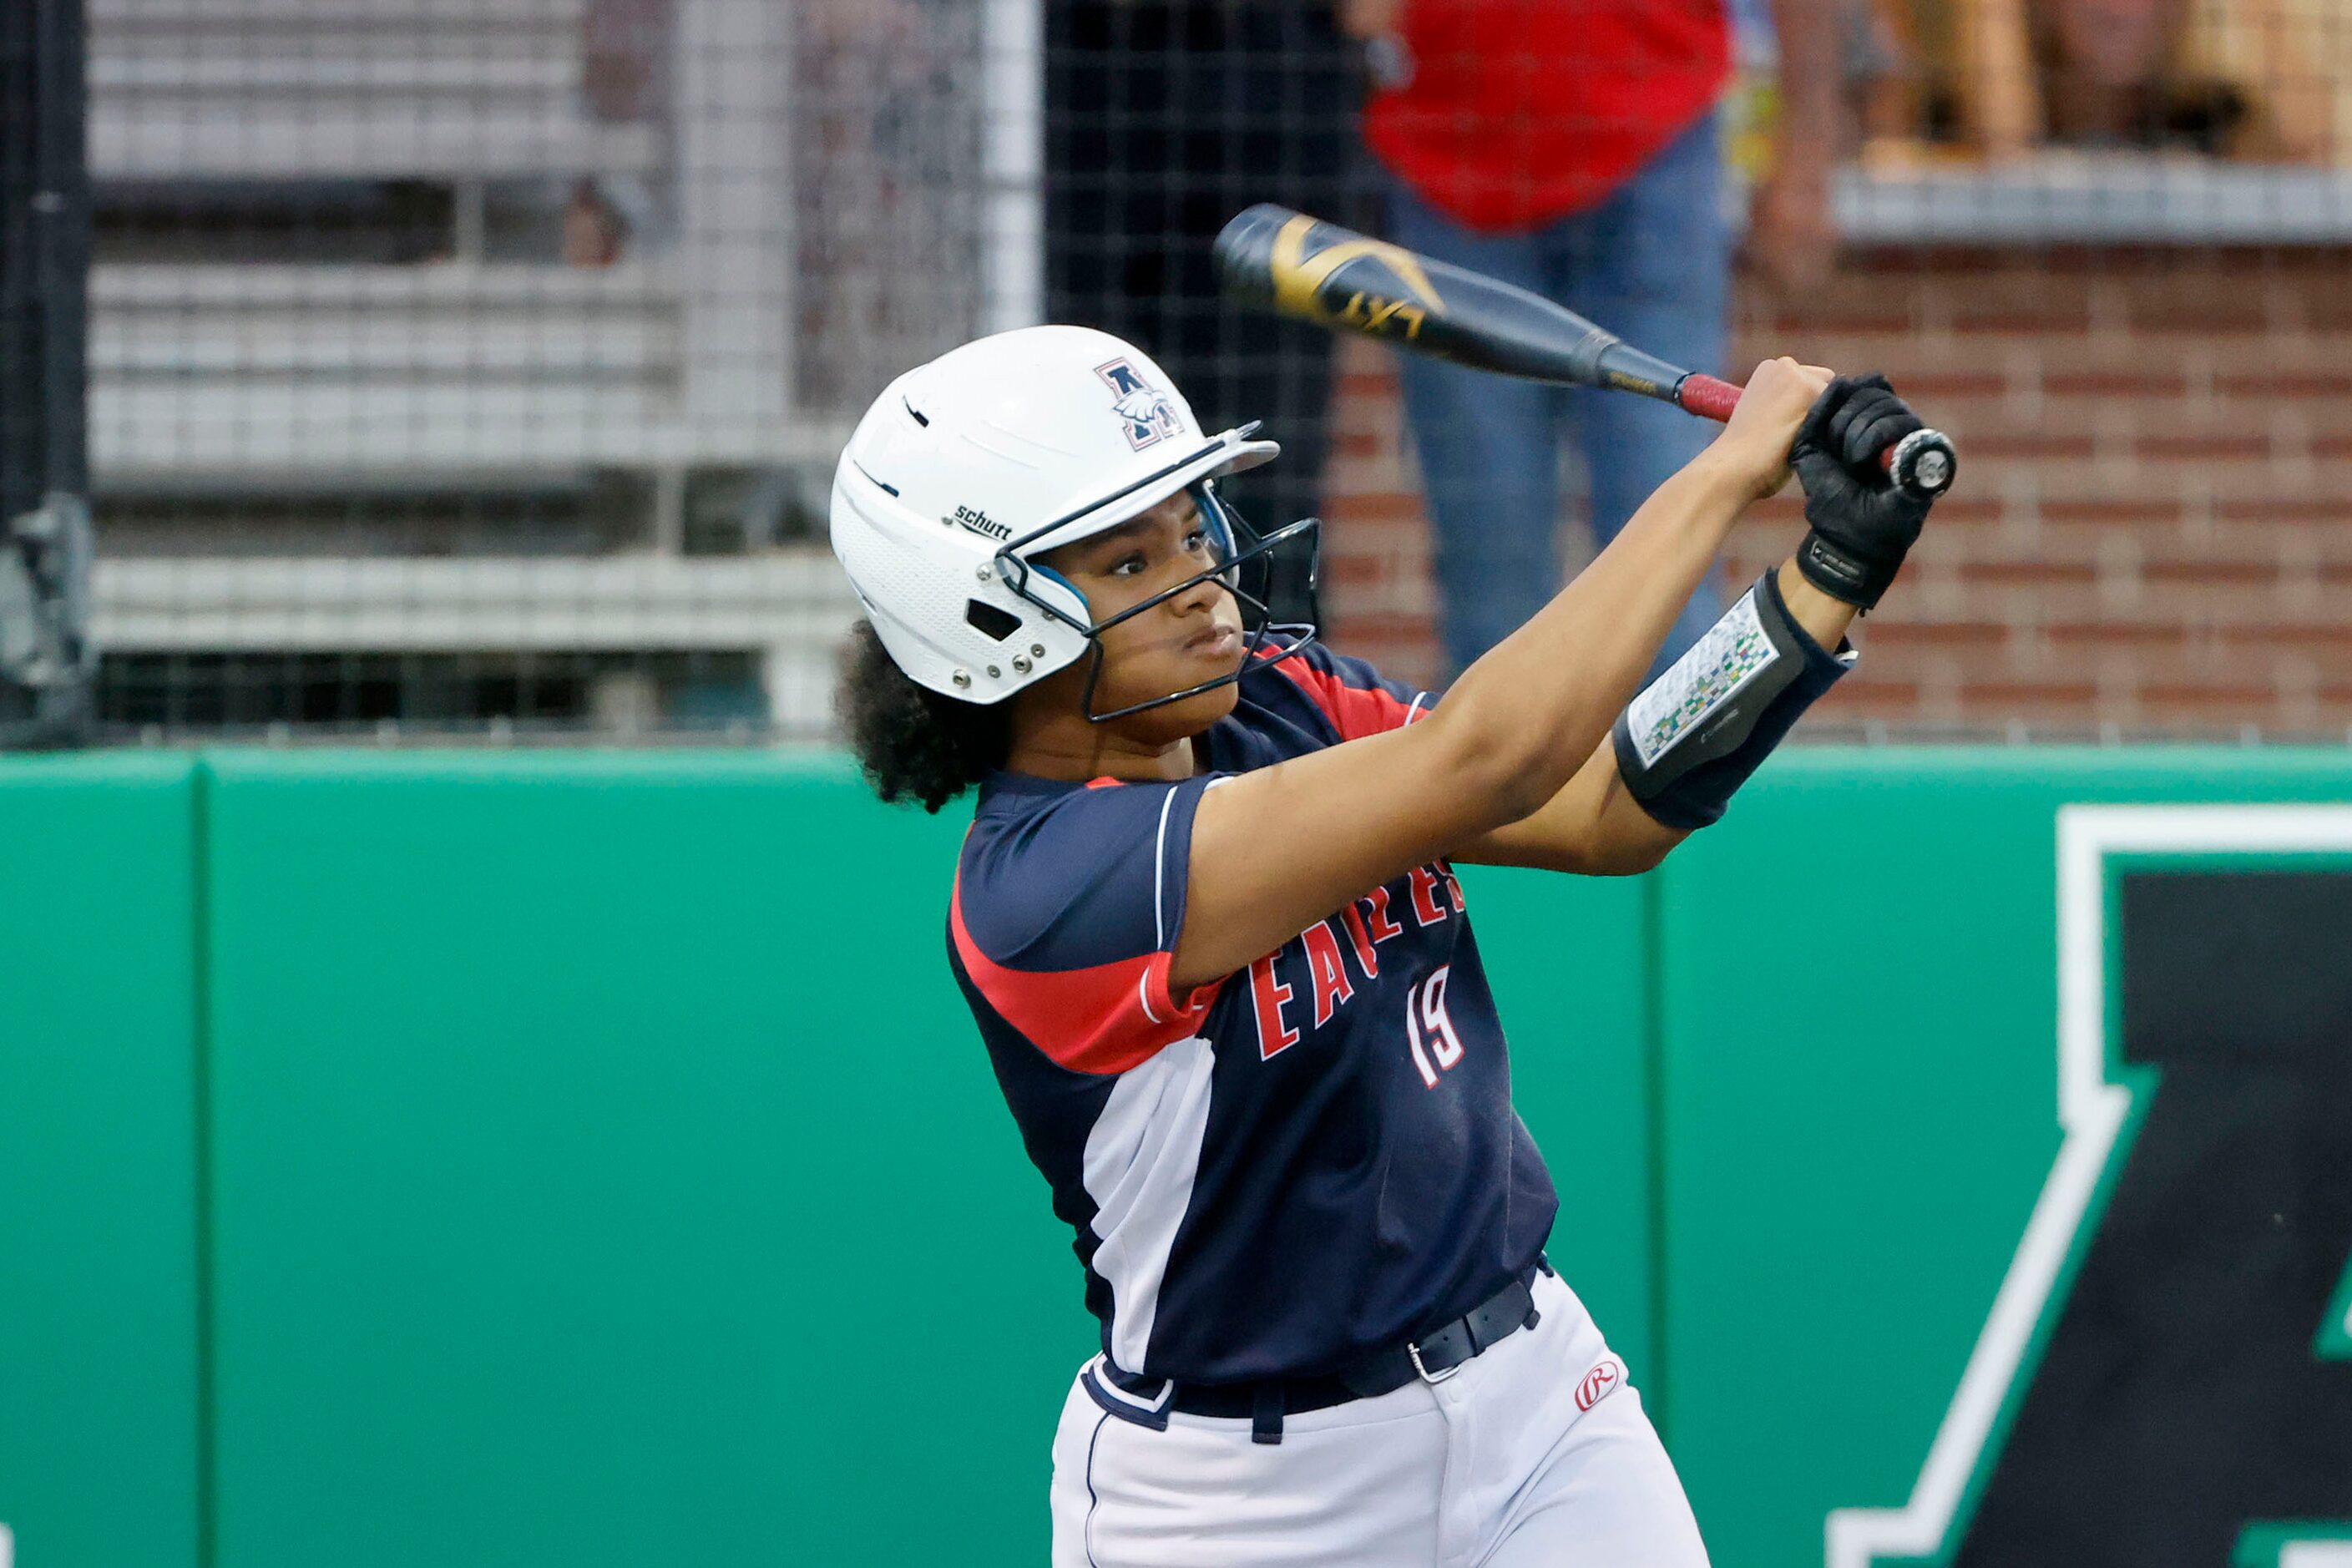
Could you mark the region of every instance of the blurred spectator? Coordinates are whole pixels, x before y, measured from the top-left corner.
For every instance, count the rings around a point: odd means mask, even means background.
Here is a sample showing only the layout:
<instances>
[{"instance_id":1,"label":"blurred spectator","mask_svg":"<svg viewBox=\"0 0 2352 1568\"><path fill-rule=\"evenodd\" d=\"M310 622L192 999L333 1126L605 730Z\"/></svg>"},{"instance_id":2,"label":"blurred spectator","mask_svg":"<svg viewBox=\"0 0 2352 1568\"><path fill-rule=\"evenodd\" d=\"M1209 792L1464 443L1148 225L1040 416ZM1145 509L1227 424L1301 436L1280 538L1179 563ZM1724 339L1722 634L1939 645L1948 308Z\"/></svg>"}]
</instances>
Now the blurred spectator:
<instances>
[{"instance_id":1,"label":"blurred spectator","mask_svg":"<svg viewBox=\"0 0 2352 1568\"><path fill-rule=\"evenodd\" d=\"M799 0L793 10L790 89L794 246L798 253L794 375L798 397L809 405L848 413L865 405L889 373L930 358L977 331L986 308L982 252L991 219L980 150L984 142L985 7L955 0Z\"/></svg>"},{"instance_id":2,"label":"blurred spectator","mask_svg":"<svg viewBox=\"0 0 2352 1568\"><path fill-rule=\"evenodd\" d=\"M2162 117L2161 101L2168 85L2169 64L2183 7L2180 0L2063 0L2042 7L2036 18L2044 66L2050 130L2062 141L2112 145L2147 140Z\"/></svg>"},{"instance_id":3,"label":"blurred spectator","mask_svg":"<svg viewBox=\"0 0 2352 1568\"><path fill-rule=\"evenodd\" d=\"M605 121L667 121L671 104L674 0L589 0L582 16L583 101L593 118ZM641 248L656 237L667 237L659 197L651 184L641 176L607 174L573 182L564 204L562 240L565 261L575 267L613 266L632 242Z\"/></svg>"},{"instance_id":4,"label":"blurred spectator","mask_svg":"<svg viewBox=\"0 0 2352 1568\"><path fill-rule=\"evenodd\" d=\"M1389 173L1390 237L1399 244L1552 297L1667 361L1711 373L1724 368L1728 259L1717 104L1729 74L1732 29L1721 0L1343 0L1343 26L1370 46L1382 75L1365 118L1366 141ZM1406 405L1432 514L1444 660L1456 673L1537 610L1560 584L1559 456L1562 417L1571 416L1589 473L1592 532L1604 546L1654 489L1711 439L1711 428L1670 406L1622 395L1542 387L1405 355L1401 362ZM1776 156L1753 201L1749 244L1756 264L1779 287L1801 289L1825 274L1835 247L1828 184L1840 138L1840 20L1832 0L1776 0L1781 84ZM1666 658L1692 641L1719 613L1719 582L1696 595L1669 639Z\"/></svg>"},{"instance_id":5,"label":"blurred spectator","mask_svg":"<svg viewBox=\"0 0 2352 1568\"><path fill-rule=\"evenodd\" d=\"M1285 448L1282 460L1232 483L1245 518L1264 529L1319 510L1328 440L1333 345L1322 330L1243 310L1220 298L1211 266L1211 240L1233 214L1255 202L1273 201L1341 221L1361 221L1353 211L1360 79L1328 0L1048 0L1046 6L1046 257L1048 319L1096 326L1145 345L1181 385L1209 429L1260 419ZM1308 610L1303 585L1289 584L1282 607L1294 616Z\"/></svg>"},{"instance_id":6,"label":"blurred spectator","mask_svg":"<svg viewBox=\"0 0 2352 1568\"><path fill-rule=\"evenodd\" d=\"M2339 161L2352 130L2352 12L2339 0L1879 0L1898 28L1925 42L1923 65L1951 81L1958 122L1966 141L1997 162L2047 143L2105 149L2189 148L2250 161L2325 163Z\"/></svg>"},{"instance_id":7,"label":"blurred spectator","mask_svg":"<svg viewBox=\"0 0 2352 1568\"><path fill-rule=\"evenodd\" d=\"M2242 99L2243 110L2228 150L2242 158L2320 164L2352 162L2352 6L2340 0L2185 0L2182 53L2185 69L2215 77Z\"/></svg>"},{"instance_id":8,"label":"blurred spectator","mask_svg":"<svg viewBox=\"0 0 2352 1568\"><path fill-rule=\"evenodd\" d=\"M583 49L583 96L597 117L614 121L667 118L670 105L674 0L589 0L582 17Z\"/></svg>"}]
</instances>

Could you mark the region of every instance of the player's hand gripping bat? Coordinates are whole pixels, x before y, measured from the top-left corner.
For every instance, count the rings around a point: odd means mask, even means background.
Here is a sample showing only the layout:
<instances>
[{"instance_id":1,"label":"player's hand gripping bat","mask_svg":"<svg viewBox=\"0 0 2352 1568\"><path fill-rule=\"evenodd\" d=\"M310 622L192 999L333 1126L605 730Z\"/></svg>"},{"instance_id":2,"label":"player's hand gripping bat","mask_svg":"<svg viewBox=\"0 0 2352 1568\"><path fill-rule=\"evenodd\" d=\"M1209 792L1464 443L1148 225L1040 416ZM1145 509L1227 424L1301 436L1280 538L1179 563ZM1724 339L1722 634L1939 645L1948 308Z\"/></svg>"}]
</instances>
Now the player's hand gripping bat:
<instances>
[{"instance_id":1,"label":"player's hand gripping bat","mask_svg":"<svg viewBox=\"0 0 2352 1568\"><path fill-rule=\"evenodd\" d=\"M1564 308L1522 289L1270 204L1260 204L1227 223L1213 245L1221 287L1240 300L1321 325L1381 340L1405 350L1499 374L1540 381L1612 388L1675 404L1693 415L1727 421L1742 393L1739 387L1712 376L1667 365ZM1885 449L1880 460L1894 483L1927 498L1942 494L1957 476L1957 456L1948 436L1922 428Z\"/></svg>"}]
</instances>

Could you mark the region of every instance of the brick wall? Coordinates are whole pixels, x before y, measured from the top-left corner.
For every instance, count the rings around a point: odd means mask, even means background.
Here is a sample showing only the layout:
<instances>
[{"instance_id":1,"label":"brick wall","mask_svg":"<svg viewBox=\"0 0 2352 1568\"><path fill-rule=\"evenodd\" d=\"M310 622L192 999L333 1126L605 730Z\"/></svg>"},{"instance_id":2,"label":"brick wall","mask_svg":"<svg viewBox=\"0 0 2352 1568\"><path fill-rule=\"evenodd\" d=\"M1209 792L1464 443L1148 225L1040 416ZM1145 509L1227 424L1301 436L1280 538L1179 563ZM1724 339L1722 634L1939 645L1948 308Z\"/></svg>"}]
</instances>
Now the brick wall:
<instances>
[{"instance_id":1,"label":"brick wall","mask_svg":"<svg viewBox=\"0 0 2352 1568\"><path fill-rule=\"evenodd\" d=\"M1864 663L1822 709L1824 720L1906 730L2004 729L2022 721L2032 732L2237 732L2345 735L2352 725L2352 251L2214 252L2167 249L2135 253L1902 253L1857 257L1830 286L1799 303L1746 289L1737 314L1738 363L1783 351L1844 369L1881 369L1960 445L1964 469L1895 590L1859 635ZM1343 345L1327 520L1327 601L1336 645L1416 679L1435 672L1426 528L1386 351L1353 341ZM1802 515L1792 492L1756 511L1731 541L1734 581L1748 581L1793 547Z\"/></svg>"}]
</instances>

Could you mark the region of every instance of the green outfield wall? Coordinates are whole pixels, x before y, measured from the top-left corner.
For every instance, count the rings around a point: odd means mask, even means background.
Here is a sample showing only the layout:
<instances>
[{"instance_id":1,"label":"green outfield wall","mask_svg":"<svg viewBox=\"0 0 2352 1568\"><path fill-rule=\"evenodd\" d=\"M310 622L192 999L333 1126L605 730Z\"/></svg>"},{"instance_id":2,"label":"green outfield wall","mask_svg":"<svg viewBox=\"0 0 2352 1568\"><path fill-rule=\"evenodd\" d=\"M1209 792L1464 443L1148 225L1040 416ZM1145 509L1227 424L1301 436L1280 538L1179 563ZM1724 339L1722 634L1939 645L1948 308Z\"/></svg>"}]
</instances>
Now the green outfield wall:
<instances>
[{"instance_id":1,"label":"green outfield wall","mask_svg":"<svg viewBox=\"0 0 2352 1568\"><path fill-rule=\"evenodd\" d=\"M1042 1563L1048 1439L1070 1373L1093 1346L1067 1243L1024 1156L941 957L946 882L963 822L879 808L835 758L748 754L224 753L0 763L0 1510L25 1568ZM2352 757L2336 752L1817 750L1778 758L1720 826L1639 882L1469 869L1462 879L1513 1043L1517 1099L1564 1195L1554 1250L1660 1415L1720 1565L1822 1563L1833 1514L1867 1540L1918 1538L1934 1510L1887 1523L1913 1495L2063 1144L2058 1096L2062 813L2101 803L2211 806L2352 801ZM1853 1560L1952 1559L2008 1435L2000 1419L1937 1540ZM2331 827L2313 827L2229 862L2320 866Z\"/></svg>"}]
</instances>

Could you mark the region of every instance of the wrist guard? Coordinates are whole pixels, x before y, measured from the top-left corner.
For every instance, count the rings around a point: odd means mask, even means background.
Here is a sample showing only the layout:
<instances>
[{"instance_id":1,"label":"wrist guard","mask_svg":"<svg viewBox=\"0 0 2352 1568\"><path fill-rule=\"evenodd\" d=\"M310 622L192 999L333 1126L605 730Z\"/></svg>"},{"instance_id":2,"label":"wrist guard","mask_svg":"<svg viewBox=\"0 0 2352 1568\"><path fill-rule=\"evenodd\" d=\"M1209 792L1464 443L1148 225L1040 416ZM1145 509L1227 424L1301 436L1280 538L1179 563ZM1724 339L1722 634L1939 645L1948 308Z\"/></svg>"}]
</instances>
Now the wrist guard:
<instances>
[{"instance_id":1,"label":"wrist guard","mask_svg":"<svg viewBox=\"0 0 2352 1568\"><path fill-rule=\"evenodd\" d=\"M1633 700L1612 731L1620 771L1632 795L1651 816L1667 827L1690 831L1719 821L1731 796L1813 703L1856 661L1851 648L1827 653L1790 616L1773 572L1768 572L1687 653Z\"/></svg>"},{"instance_id":2,"label":"wrist guard","mask_svg":"<svg viewBox=\"0 0 2352 1568\"><path fill-rule=\"evenodd\" d=\"M1800 571L1808 581L1832 597L1864 610L1874 608L1897 574L1902 562L1869 561L1813 529L1808 531L1795 556Z\"/></svg>"}]
</instances>

